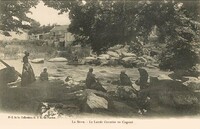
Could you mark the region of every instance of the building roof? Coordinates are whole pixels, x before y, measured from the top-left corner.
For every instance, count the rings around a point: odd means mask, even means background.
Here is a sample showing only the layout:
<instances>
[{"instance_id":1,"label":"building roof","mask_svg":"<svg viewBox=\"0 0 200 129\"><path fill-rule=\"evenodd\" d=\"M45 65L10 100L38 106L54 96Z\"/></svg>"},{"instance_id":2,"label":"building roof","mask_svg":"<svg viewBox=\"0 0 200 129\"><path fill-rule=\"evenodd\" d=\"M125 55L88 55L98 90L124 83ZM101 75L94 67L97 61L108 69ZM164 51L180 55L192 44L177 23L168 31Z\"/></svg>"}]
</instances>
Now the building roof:
<instances>
[{"instance_id":1,"label":"building roof","mask_svg":"<svg viewBox=\"0 0 200 129\"><path fill-rule=\"evenodd\" d=\"M49 30L54 32L55 31L67 31L67 30L69 26L67 25L59 25L55 26L53 29Z\"/></svg>"}]
</instances>

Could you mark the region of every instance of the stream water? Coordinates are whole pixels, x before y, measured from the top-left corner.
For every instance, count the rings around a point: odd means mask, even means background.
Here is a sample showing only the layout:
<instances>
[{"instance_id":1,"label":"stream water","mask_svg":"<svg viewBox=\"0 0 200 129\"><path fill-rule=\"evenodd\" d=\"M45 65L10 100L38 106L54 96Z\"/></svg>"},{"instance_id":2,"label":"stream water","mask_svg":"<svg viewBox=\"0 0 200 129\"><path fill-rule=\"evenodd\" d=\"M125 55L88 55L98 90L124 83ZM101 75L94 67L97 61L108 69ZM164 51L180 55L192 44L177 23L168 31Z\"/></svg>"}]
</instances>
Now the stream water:
<instances>
[{"instance_id":1,"label":"stream water","mask_svg":"<svg viewBox=\"0 0 200 129\"><path fill-rule=\"evenodd\" d=\"M67 65L67 63L65 62L51 62L45 61L44 63L38 64L31 63L32 66L35 74L37 76L39 76L42 71L44 67L47 67L48 71L50 77L62 79L62 80L66 78L66 77L70 75L71 76L77 81L84 80L88 71L89 67L93 67L94 71L94 72L98 78L116 79L120 79L119 78L120 71L125 69L126 71L126 72L133 81L138 79L139 75L137 68L124 68L121 66L116 67L98 66L80 65L76 66L72 65ZM13 66L15 69L16 70L21 73L22 71L23 62L19 59L17 60L4 60L5 62L11 66ZM150 76L156 76L160 74L168 74L168 72L161 71L158 69L152 69L146 68ZM6 67L4 65L0 63L0 69L1 69Z\"/></svg>"}]
</instances>

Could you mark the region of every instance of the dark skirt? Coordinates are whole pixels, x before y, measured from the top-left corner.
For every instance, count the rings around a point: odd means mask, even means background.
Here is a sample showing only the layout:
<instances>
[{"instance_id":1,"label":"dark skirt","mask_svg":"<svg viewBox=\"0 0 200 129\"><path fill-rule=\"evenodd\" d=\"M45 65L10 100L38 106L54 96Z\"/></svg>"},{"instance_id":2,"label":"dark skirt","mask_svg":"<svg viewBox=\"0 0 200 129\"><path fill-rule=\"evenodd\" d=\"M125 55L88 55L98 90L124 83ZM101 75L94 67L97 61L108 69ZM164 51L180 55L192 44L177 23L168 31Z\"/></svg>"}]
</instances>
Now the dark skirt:
<instances>
[{"instance_id":1,"label":"dark skirt","mask_svg":"<svg viewBox=\"0 0 200 129\"><path fill-rule=\"evenodd\" d=\"M26 86L30 84L36 80L35 77L35 75L31 65L29 64L31 63L24 63L23 66L22 75L21 84L22 86Z\"/></svg>"}]
</instances>

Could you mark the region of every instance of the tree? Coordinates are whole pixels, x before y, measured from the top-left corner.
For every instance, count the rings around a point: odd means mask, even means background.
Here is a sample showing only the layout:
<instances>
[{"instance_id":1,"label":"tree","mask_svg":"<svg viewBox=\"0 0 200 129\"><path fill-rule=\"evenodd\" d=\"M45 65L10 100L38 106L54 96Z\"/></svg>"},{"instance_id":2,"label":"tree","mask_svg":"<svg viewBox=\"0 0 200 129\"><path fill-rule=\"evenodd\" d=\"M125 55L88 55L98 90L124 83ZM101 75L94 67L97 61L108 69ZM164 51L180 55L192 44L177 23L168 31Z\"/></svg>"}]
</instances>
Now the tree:
<instances>
[{"instance_id":1,"label":"tree","mask_svg":"<svg viewBox=\"0 0 200 129\"><path fill-rule=\"evenodd\" d=\"M157 26L160 32L159 39L160 42L164 42L164 41L168 34L164 32L167 27L164 27L167 23L169 28L171 24L172 24L182 19L175 19L174 17L183 13L185 17L190 18L197 19L199 5L195 1L189 3L184 0L175 0L174 2L170 0L162 1L157 1L151 0L147 1L143 0L125 0L121 1L115 0L110 1L108 0L92 0L85 0L85 3L81 0L77 0L65 1L57 0L53 1L45 0L44 1L47 5L63 12L69 11L69 15L71 20L69 31L75 34L76 40L78 42L89 44L91 45L93 50L99 53L114 45L119 44L126 42L132 42L130 41L138 42L138 39L142 40L142 41L147 44L149 35L155 25ZM183 3L185 9L180 11L181 13L177 14L177 8Z\"/></svg>"},{"instance_id":2,"label":"tree","mask_svg":"<svg viewBox=\"0 0 200 129\"><path fill-rule=\"evenodd\" d=\"M30 27L29 23L33 20L26 16L27 13L32 13L28 10L32 7L34 7L38 4L38 0L0 0L0 33L8 36L10 34L7 32L12 31L14 31L18 33L22 32L19 30L22 29L29 29Z\"/></svg>"},{"instance_id":3,"label":"tree","mask_svg":"<svg viewBox=\"0 0 200 129\"><path fill-rule=\"evenodd\" d=\"M129 43L138 44L138 42L142 42L144 44L148 43L150 34L155 26L158 28L158 42L167 44L167 49L164 55L161 59L161 69L164 62L171 62L174 64L167 65L163 65L173 70L177 68L186 69L193 66L197 63L197 54L194 48L199 38L195 36L198 35L198 29L196 21L200 19L199 10L200 4L199 0L195 0L188 2L185 0L165 0L161 1L153 0L125 0L121 1L117 0L69 0L65 1L61 0L43 0L47 6L60 10L60 13L69 12L69 16L71 23L69 27L69 31L74 34L77 42L83 44L89 44L96 53L99 54L106 50L110 47L119 44ZM15 30L19 28L23 28L22 20L27 21L29 20L24 16L22 12L28 12L28 9L36 4L37 0L30 2L31 1L16 0L6 5L4 0L3 6L4 16L2 21L5 21L1 24L4 28L0 30ZM15 14L13 9L18 9L20 13ZM183 60L192 60L190 65ZM15 16L20 20L13 20L13 16ZM165 57L169 61L164 61ZM19 9L22 5L23 9ZM181 63L183 67L179 67ZM11 14L8 10L11 10ZM9 20L12 21L10 24Z\"/></svg>"},{"instance_id":4,"label":"tree","mask_svg":"<svg viewBox=\"0 0 200 129\"><path fill-rule=\"evenodd\" d=\"M198 61L198 57L195 49L198 44L198 30L194 21L199 20L199 2L196 0L188 2L184 0L178 0L170 1L172 0L158 1L151 0L147 1L134 1L136 0L128 1L124 0L122 1L94 0L96 1L86 0L85 3L78 1L73 3L67 2L63 3L60 1L59 6L51 5L52 7L57 8L61 7L61 11L69 11L71 22L69 29L69 31L76 35L76 41L83 43L90 44L93 50L99 54L103 51L106 51L109 47L127 42L128 43L133 43L138 44L138 42L148 43L149 37L152 30L155 25L158 29L158 42L167 44L166 50L162 55L160 61L160 68L165 69L169 69L173 70L178 69L188 69L195 65ZM70 4L74 6L69 7Z\"/></svg>"},{"instance_id":5,"label":"tree","mask_svg":"<svg viewBox=\"0 0 200 129\"><path fill-rule=\"evenodd\" d=\"M50 25L51 24L41 26L39 22L34 21L32 22L31 23L30 28L28 33L29 35L33 34L37 34L46 33L50 32L50 31L55 25L56 24Z\"/></svg>"}]
</instances>

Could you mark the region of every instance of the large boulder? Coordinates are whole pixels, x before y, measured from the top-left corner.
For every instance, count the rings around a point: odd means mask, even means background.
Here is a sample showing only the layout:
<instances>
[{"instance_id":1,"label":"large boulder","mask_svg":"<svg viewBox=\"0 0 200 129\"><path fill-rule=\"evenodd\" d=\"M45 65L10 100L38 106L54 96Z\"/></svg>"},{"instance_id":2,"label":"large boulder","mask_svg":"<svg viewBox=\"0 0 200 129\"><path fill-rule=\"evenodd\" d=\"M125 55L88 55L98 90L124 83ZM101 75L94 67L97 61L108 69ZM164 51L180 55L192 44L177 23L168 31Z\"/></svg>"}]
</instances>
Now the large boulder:
<instances>
[{"instance_id":1,"label":"large boulder","mask_svg":"<svg viewBox=\"0 0 200 129\"><path fill-rule=\"evenodd\" d=\"M30 61L33 63L44 63L44 58L37 58Z\"/></svg>"},{"instance_id":2,"label":"large boulder","mask_svg":"<svg viewBox=\"0 0 200 129\"><path fill-rule=\"evenodd\" d=\"M18 78L18 76L16 72L14 67L8 67L10 68L5 68L0 70L0 86L1 86L5 87L8 83L13 82L15 82Z\"/></svg>"},{"instance_id":3,"label":"large boulder","mask_svg":"<svg viewBox=\"0 0 200 129\"><path fill-rule=\"evenodd\" d=\"M65 58L61 57L55 57L57 58L52 58L47 61L51 62L65 62L69 61Z\"/></svg>"},{"instance_id":4,"label":"large boulder","mask_svg":"<svg viewBox=\"0 0 200 129\"><path fill-rule=\"evenodd\" d=\"M168 79L164 79L158 80L159 79L155 77L151 77L150 80L150 87L147 89L145 90L150 94L150 98L155 101L161 103L159 104L167 105L173 107L183 107L181 108L187 107L191 107L197 104L198 103L198 99L194 92L191 89L184 85L179 81L172 80Z\"/></svg>"},{"instance_id":5,"label":"large boulder","mask_svg":"<svg viewBox=\"0 0 200 129\"><path fill-rule=\"evenodd\" d=\"M87 101L86 102L90 109L108 109L108 102L105 98L101 97L98 96L91 92L92 93L89 93L87 97Z\"/></svg>"}]
</instances>

